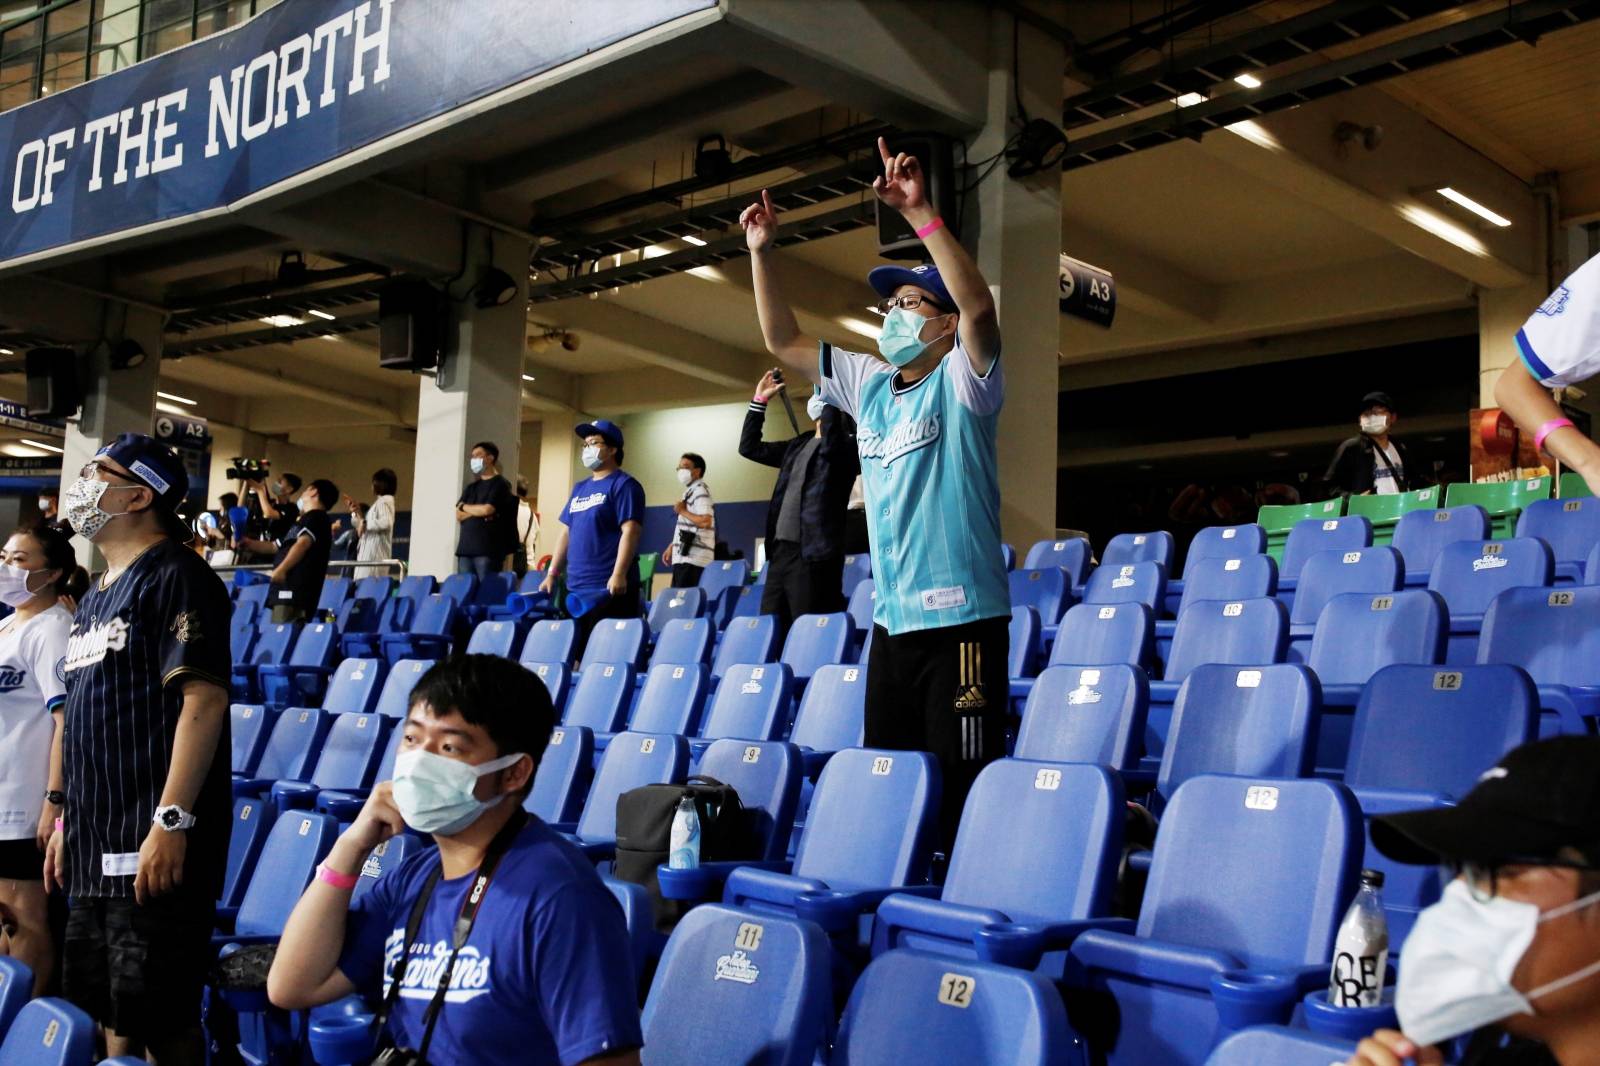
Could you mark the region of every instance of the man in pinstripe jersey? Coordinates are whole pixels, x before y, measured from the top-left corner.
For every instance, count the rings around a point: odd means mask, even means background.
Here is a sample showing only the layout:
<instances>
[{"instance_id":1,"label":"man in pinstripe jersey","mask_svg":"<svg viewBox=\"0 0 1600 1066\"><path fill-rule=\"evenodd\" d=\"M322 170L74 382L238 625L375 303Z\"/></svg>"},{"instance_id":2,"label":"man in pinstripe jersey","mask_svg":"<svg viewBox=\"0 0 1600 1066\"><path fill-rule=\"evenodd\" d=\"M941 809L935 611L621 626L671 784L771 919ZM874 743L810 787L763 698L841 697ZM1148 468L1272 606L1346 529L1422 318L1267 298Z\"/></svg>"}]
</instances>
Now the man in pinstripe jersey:
<instances>
[{"instance_id":1,"label":"man in pinstripe jersey","mask_svg":"<svg viewBox=\"0 0 1600 1066\"><path fill-rule=\"evenodd\" d=\"M106 559L107 571L88 589L75 616L63 668L67 692L64 727L58 736L66 803L46 855L45 885L61 884L71 897L62 975L65 994L104 1026L110 1055L148 1055L162 1066L204 1062L199 1007L230 829L228 679L231 667L228 595L217 575L186 545L188 530L175 513L189 483L177 451L147 436L124 433L98 453L64 495L63 511L76 532L94 542Z\"/></svg>"}]
</instances>

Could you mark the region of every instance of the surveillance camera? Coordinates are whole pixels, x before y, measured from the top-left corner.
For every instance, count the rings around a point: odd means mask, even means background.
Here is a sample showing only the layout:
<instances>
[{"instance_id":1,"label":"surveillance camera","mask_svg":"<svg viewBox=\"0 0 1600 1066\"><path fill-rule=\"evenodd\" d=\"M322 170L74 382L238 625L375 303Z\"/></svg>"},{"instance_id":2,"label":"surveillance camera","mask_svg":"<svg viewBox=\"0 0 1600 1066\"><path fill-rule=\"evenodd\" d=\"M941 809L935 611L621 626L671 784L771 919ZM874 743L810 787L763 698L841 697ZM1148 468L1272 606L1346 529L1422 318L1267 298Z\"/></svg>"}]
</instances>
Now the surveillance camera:
<instances>
[{"instance_id":1,"label":"surveillance camera","mask_svg":"<svg viewBox=\"0 0 1600 1066\"><path fill-rule=\"evenodd\" d=\"M561 339L561 345L565 350L574 352L579 349L581 342L579 335L573 332L566 332Z\"/></svg>"}]
</instances>

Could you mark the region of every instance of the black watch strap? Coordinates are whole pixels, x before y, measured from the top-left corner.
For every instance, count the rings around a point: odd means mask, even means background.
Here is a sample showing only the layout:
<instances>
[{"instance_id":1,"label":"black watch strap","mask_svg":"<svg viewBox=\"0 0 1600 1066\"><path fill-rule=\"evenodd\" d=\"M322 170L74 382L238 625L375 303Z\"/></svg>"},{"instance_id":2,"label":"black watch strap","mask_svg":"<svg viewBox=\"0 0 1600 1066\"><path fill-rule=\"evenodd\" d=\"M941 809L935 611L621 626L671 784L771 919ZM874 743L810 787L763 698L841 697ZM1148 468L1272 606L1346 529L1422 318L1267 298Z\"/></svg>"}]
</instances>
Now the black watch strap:
<instances>
[{"instance_id":1,"label":"black watch strap","mask_svg":"<svg viewBox=\"0 0 1600 1066\"><path fill-rule=\"evenodd\" d=\"M46 801L56 807L61 807L65 805L66 798L64 792L53 790L47 790L44 795Z\"/></svg>"}]
</instances>

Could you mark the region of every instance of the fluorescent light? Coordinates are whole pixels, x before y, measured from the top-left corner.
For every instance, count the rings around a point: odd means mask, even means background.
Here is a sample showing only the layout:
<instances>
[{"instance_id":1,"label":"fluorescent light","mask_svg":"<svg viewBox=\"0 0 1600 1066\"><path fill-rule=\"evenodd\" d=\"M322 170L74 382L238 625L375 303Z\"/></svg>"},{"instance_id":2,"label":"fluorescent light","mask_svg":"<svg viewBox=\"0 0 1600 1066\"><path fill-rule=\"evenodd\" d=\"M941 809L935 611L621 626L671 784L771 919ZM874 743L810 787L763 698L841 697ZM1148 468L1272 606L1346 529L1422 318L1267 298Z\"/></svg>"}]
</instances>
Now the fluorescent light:
<instances>
[{"instance_id":1,"label":"fluorescent light","mask_svg":"<svg viewBox=\"0 0 1600 1066\"><path fill-rule=\"evenodd\" d=\"M884 312L880 311L876 305L870 305L865 308L869 312L880 317L885 317Z\"/></svg>"},{"instance_id":2,"label":"fluorescent light","mask_svg":"<svg viewBox=\"0 0 1600 1066\"><path fill-rule=\"evenodd\" d=\"M521 376L523 381L530 382L536 382L536 377L531 374L523 373Z\"/></svg>"},{"instance_id":3,"label":"fluorescent light","mask_svg":"<svg viewBox=\"0 0 1600 1066\"><path fill-rule=\"evenodd\" d=\"M1255 89L1260 87L1262 83L1260 79L1253 74L1248 73L1244 73L1235 77L1234 80L1238 85L1248 89Z\"/></svg>"},{"instance_id":4,"label":"fluorescent light","mask_svg":"<svg viewBox=\"0 0 1600 1066\"><path fill-rule=\"evenodd\" d=\"M703 247L708 243L705 240L697 236L691 235L686 235L681 239L693 245Z\"/></svg>"},{"instance_id":5,"label":"fluorescent light","mask_svg":"<svg viewBox=\"0 0 1600 1066\"><path fill-rule=\"evenodd\" d=\"M191 412L186 408L173 404L158 400L154 405L156 409L163 412L187 417L191 417Z\"/></svg>"},{"instance_id":6,"label":"fluorescent light","mask_svg":"<svg viewBox=\"0 0 1600 1066\"><path fill-rule=\"evenodd\" d=\"M57 454L64 454L64 450L61 447L27 438L21 438L20 442L25 445Z\"/></svg>"},{"instance_id":7,"label":"fluorescent light","mask_svg":"<svg viewBox=\"0 0 1600 1066\"><path fill-rule=\"evenodd\" d=\"M1480 203L1448 186L1437 189L1439 195L1455 203L1498 227L1508 227L1512 224L1511 220L1493 211Z\"/></svg>"},{"instance_id":8,"label":"fluorescent light","mask_svg":"<svg viewBox=\"0 0 1600 1066\"><path fill-rule=\"evenodd\" d=\"M1203 94L1193 92L1189 92L1179 96L1173 102L1180 107L1190 107L1206 101L1209 98Z\"/></svg>"},{"instance_id":9,"label":"fluorescent light","mask_svg":"<svg viewBox=\"0 0 1600 1066\"><path fill-rule=\"evenodd\" d=\"M286 314L275 314L258 319L263 323L276 328L285 328L304 324L305 319Z\"/></svg>"},{"instance_id":10,"label":"fluorescent light","mask_svg":"<svg viewBox=\"0 0 1600 1066\"><path fill-rule=\"evenodd\" d=\"M1231 132L1263 148L1275 150L1282 148L1281 142L1270 132L1253 120L1243 120L1225 127Z\"/></svg>"},{"instance_id":11,"label":"fluorescent light","mask_svg":"<svg viewBox=\"0 0 1600 1066\"><path fill-rule=\"evenodd\" d=\"M1412 204L1400 204L1398 208L1399 213L1409 221L1448 242L1479 256L1488 256L1488 249L1478 237L1452 222L1430 211Z\"/></svg>"},{"instance_id":12,"label":"fluorescent light","mask_svg":"<svg viewBox=\"0 0 1600 1066\"><path fill-rule=\"evenodd\" d=\"M0 348L0 355L7 355L7 356L15 354L13 350L6 348Z\"/></svg>"},{"instance_id":13,"label":"fluorescent light","mask_svg":"<svg viewBox=\"0 0 1600 1066\"><path fill-rule=\"evenodd\" d=\"M162 391L157 390L156 396L173 402L190 406L197 406L198 401Z\"/></svg>"},{"instance_id":14,"label":"fluorescent light","mask_svg":"<svg viewBox=\"0 0 1600 1066\"><path fill-rule=\"evenodd\" d=\"M700 266L689 269L687 273L707 280L722 283L727 281L726 277L714 266Z\"/></svg>"},{"instance_id":15,"label":"fluorescent light","mask_svg":"<svg viewBox=\"0 0 1600 1066\"><path fill-rule=\"evenodd\" d=\"M870 323L848 316L840 316L835 320L843 327L863 336L876 340L880 336L881 328Z\"/></svg>"},{"instance_id":16,"label":"fluorescent light","mask_svg":"<svg viewBox=\"0 0 1600 1066\"><path fill-rule=\"evenodd\" d=\"M322 319L331 321L337 319L334 315L321 310L313 308L309 310L309 314Z\"/></svg>"},{"instance_id":17,"label":"fluorescent light","mask_svg":"<svg viewBox=\"0 0 1600 1066\"><path fill-rule=\"evenodd\" d=\"M342 339L339 335L331 333L320 335L320 339L337 341Z\"/></svg>"}]
</instances>

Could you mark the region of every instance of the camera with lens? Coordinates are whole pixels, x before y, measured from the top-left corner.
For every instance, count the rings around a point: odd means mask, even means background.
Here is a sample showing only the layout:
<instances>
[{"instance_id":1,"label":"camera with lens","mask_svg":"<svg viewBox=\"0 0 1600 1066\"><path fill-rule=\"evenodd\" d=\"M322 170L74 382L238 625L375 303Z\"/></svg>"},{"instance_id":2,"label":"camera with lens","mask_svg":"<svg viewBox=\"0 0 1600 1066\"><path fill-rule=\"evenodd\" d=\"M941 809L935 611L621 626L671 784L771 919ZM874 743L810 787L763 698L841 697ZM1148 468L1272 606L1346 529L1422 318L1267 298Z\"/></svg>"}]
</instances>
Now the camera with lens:
<instances>
[{"instance_id":1,"label":"camera with lens","mask_svg":"<svg viewBox=\"0 0 1600 1066\"><path fill-rule=\"evenodd\" d=\"M265 478L270 472L270 461L265 459L257 459L245 457L232 457L232 464L225 472L225 477L230 480L241 480L250 482L259 481Z\"/></svg>"},{"instance_id":2,"label":"camera with lens","mask_svg":"<svg viewBox=\"0 0 1600 1066\"><path fill-rule=\"evenodd\" d=\"M676 552L680 557L685 555L695 548L697 541L697 535L695 529L682 529L677 532Z\"/></svg>"}]
</instances>

